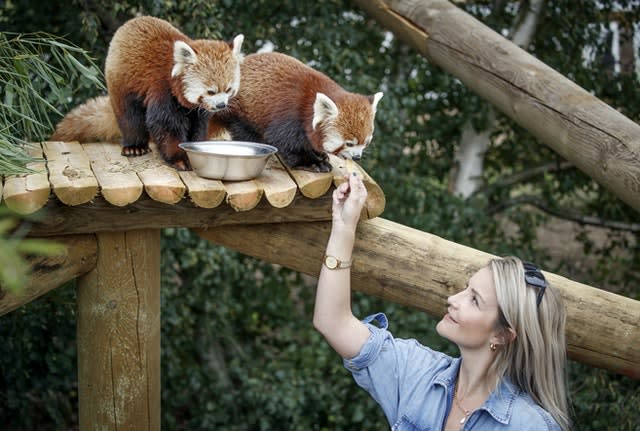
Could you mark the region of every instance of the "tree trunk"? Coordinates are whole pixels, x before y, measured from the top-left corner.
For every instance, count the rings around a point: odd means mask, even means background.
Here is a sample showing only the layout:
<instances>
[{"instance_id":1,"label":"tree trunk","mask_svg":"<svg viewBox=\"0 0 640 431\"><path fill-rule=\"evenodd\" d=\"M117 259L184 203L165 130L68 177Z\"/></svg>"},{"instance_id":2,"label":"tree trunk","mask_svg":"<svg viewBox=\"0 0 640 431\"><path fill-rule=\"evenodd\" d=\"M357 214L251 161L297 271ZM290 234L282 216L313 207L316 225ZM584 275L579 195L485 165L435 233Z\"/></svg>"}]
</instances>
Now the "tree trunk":
<instances>
[{"instance_id":1,"label":"tree trunk","mask_svg":"<svg viewBox=\"0 0 640 431\"><path fill-rule=\"evenodd\" d=\"M477 93L595 180L610 190L635 210L640 211L640 126L557 72L524 51L446 0L355 0L363 9L432 62L455 76Z\"/></svg>"},{"instance_id":2,"label":"tree trunk","mask_svg":"<svg viewBox=\"0 0 640 431\"><path fill-rule=\"evenodd\" d=\"M469 119L464 125L457 154L453 188L453 193L467 198L477 191L482 185L484 157L490 145L490 138L494 130L496 116L492 107L488 107L487 129L477 131ZM522 0L520 4L521 12L517 17L511 39L513 43L526 50L535 33L540 13L544 4L544 0Z\"/></svg>"},{"instance_id":3,"label":"tree trunk","mask_svg":"<svg viewBox=\"0 0 640 431\"><path fill-rule=\"evenodd\" d=\"M352 288L389 301L421 309L439 318L445 313L447 297L463 289L469 277L493 256L381 218L361 222L358 228L353 256L352 277ZM629 376L640 380L640 332L637 325L640 320L640 302L569 280L551 273L545 273L547 280L561 291L567 311L567 334L568 354L572 359ZM318 276L330 229L331 222L314 222L243 226L226 226L197 231L200 236L240 252L314 276Z\"/></svg>"},{"instance_id":4,"label":"tree trunk","mask_svg":"<svg viewBox=\"0 0 640 431\"><path fill-rule=\"evenodd\" d=\"M490 138L494 127L495 115L492 108L488 107L489 113L488 128L481 131L477 131L469 119L465 124L461 136L455 159L456 162L453 188L452 193L467 198L469 197L481 187L483 182L483 171L485 154L490 145Z\"/></svg>"}]
</instances>

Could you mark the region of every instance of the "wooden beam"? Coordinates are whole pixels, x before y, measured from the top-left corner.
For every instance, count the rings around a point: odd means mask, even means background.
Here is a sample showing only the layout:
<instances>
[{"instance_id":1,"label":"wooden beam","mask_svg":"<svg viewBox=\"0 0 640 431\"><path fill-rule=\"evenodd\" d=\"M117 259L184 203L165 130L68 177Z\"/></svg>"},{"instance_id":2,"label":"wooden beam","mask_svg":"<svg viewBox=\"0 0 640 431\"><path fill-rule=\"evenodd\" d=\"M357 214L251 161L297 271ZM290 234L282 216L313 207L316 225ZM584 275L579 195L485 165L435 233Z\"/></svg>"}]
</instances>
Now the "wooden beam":
<instances>
[{"instance_id":1,"label":"wooden beam","mask_svg":"<svg viewBox=\"0 0 640 431\"><path fill-rule=\"evenodd\" d=\"M640 126L565 77L446 0L354 0L361 8L428 59L456 77L566 159L571 161L581 170L611 191L635 210L640 211Z\"/></svg>"},{"instance_id":2,"label":"wooden beam","mask_svg":"<svg viewBox=\"0 0 640 431\"><path fill-rule=\"evenodd\" d=\"M198 208L186 199L175 205L169 205L161 203L144 196L135 202L123 207L114 206L100 197L90 203L70 207L51 199L41 212L35 214L35 221L30 224L29 236L40 237L81 233L91 233L145 229L161 229L167 227L203 228L220 225L329 220L331 219L331 192L315 199L310 199L298 194L287 208L276 208L264 200L260 201L256 207L250 211L237 212L230 205L221 205L212 209Z\"/></svg>"},{"instance_id":3,"label":"wooden beam","mask_svg":"<svg viewBox=\"0 0 640 431\"><path fill-rule=\"evenodd\" d=\"M94 429L115 430L121 429L144 430L160 430L160 230L139 230L126 232L104 233L97 235L99 250L97 267L78 280L78 314L77 333L78 351L79 429L84 430Z\"/></svg>"},{"instance_id":4,"label":"wooden beam","mask_svg":"<svg viewBox=\"0 0 640 431\"><path fill-rule=\"evenodd\" d=\"M463 289L468 279L476 270L485 265L492 255L380 218L360 222L356 238L352 276L353 289L391 301L423 310L439 318L445 313L447 297ZM570 358L595 367L603 368L640 380L640 302L570 280L552 273L545 273L549 282L561 290L567 311L567 345ZM245 226L230 226L196 231L204 238L240 252L314 276L319 274L321 260L330 231L330 222L316 222Z\"/></svg>"},{"instance_id":5,"label":"wooden beam","mask_svg":"<svg viewBox=\"0 0 640 431\"><path fill-rule=\"evenodd\" d=\"M68 235L70 236L52 237L48 240L64 246L64 251L60 255L47 257L41 256L33 256L26 259L32 270L28 281L19 293L12 293L0 289L0 316L9 312L74 279L95 267L97 260L97 243L94 235Z\"/></svg>"}]
</instances>

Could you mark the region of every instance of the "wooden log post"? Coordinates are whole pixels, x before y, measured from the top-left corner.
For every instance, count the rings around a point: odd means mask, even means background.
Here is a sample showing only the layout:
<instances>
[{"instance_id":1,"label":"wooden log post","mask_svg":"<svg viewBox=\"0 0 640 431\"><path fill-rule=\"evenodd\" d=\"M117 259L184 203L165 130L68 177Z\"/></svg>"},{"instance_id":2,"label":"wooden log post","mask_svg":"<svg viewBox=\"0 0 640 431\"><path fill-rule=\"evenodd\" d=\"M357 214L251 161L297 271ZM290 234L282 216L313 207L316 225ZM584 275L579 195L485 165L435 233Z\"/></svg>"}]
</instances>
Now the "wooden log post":
<instances>
[{"instance_id":1,"label":"wooden log post","mask_svg":"<svg viewBox=\"0 0 640 431\"><path fill-rule=\"evenodd\" d=\"M446 312L447 297L463 289L469 277L478 269L486 264L492 255L380 218L360 222L358 229L353 257L352 276L352 288L390 301L424 310L433 316L440 317ZM567 312L567 345L569 357L589 365L610 370L640 380L640 302L570 280L552 273L545 273L549 282L561 291ZM240 252L314 276L318 275L330 228L330 222L313 222L261 225L228 226L196 231L202 237Z\"/></svg>"},{"instance_id":2,"label":"wooden log post","mask_svg":"<svg viewBox=\"0 0 640 431\"><path fill-rule=\"evenodd\" d=\"M432 62L458 78L473 91L488 101L596 181L607 188L635 210L640 211L640 126L625 116L451 3L446 0L354 0L362 9Z\"/></svg>"},{"instance_id":3,"label":"wooden log post","mask_svg":"<svg viewBox=\"0 0 640 431\"><path fill-rule=\"evenodd\" d=\"M72 235L47 238L52 242L63 246L63 252L54 256L32 256L27 259L32 269L30 276L26 284L19 293L12 293L0 288L0 316L9 312L68 282L86 273L95 267L97 260L97 244L95 235Z\"/></svg>"},{"instance_id":4,"label":"wooden log post","mask_svg":"<svg viewBox=\"0 0 640 431\"><path fill-rule=\"evenodd\" d=\"M102 233L97 235L99 253L96 268L78 280L78 315L77 332L78 354L79 420L80 430L160 430L160 230L138 230L125 232Z\"/></svg>"}]
</instances>

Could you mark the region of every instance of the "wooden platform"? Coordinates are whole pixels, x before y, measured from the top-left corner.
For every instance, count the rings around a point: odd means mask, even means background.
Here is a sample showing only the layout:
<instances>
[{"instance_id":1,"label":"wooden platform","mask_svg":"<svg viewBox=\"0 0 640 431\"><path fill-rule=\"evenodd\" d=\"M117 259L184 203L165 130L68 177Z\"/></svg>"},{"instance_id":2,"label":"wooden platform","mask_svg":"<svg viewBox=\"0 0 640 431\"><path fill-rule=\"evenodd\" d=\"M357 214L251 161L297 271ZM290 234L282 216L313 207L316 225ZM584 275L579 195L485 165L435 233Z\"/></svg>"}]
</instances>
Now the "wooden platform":
<instances>
[{"instance_id":1,"label":"wooden platform","mask_svg":"<svg viewBox=\"0 0 640 431\"><path fill-rule=\"evenodd\" d=\"M153 148L151 153L140 157L125 157L120 154L120 145L112 143L42 142L34 145L31 154L41 160L28 165L36 172L31 174L7 176L0 187L0 197L7 207L21 215L46 213L41 230L32 233L43 235L91 232L90 228L82 228L77 225L95 210L101 215L110 213L127 216L121 226L114 226L115 220L105 217L98 222L94 219L91 223L106 223L103 229L134 228L139 224L146 228L145 217L162 210L176 216L175 210L183 209L193 216L193 211L199 209L216 209L225 214L242 213L258 209L273 214L272 210L281 209L278 221L330 220L330 193L332 186L344 181L344 175L356 170L363 176L369 193L364 218L372 218L381 214L385 203L384 194L376 182L356 163L331 156L332 173L314 173L286 168L276 156L271 158L261 176L253 180L229 182L200 178L192 171L180 172L168 166ZM49 232L45 225L52 226L52 219L56 214L70 218L70 222ZM252 217L233 214L232 219L238 222L256 220ZM131 209L137 209L141 216L137 223L131 220ZM195 226L181 219L180 223L167 222L166 225ZM206 221L201 220L194 225L201 228ZM156 222L155 227L161 227L166 223ZM81 209L85 211L72 211L72 207ZM315 209L319 214L308 214ZM153 216L148 221L153 224Z\"/></svg>"}]
</instances>

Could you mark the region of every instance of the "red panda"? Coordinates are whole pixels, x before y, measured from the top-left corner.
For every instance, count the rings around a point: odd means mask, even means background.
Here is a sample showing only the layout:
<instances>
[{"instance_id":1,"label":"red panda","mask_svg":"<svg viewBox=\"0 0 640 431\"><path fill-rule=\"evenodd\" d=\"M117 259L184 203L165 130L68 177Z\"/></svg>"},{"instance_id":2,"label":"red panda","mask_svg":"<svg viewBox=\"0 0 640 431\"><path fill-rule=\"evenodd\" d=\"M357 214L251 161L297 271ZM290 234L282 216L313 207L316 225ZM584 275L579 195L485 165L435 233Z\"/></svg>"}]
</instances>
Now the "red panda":
<instances>
[{"instance_id":1,"label":"red panda","mask_svg":"<svg viewBox=\"0 0 640 431\"><path fill-rule=\"evenodd\" d=\"M228 129L232 139L267 143L278 148L280 155L289 167L328 173L331 169L326 153L332 153L344 158L359 160L364 149L371 142L377 105L383 94L379 92L372 96L348 92L327 76L292 57L281 53L271 52L251 54L245 57L241 66L241 80L239 92L229 103L229 107L213 114L210 120L210 133L222 127Z\"/></svg>"},{"instance_id":2,"label":"red panda","mask_svg":"<svg viewBox=\"0 0 640 431\"><path fill-rule=\"evenodd\" d=\"M131 19L117 29L110 43L105 64L105 75L110 102L113 113L109 114L104 108L106 100L98 98L71 111L58 125L51 139L68 141L75 140L84 141L88 138L110 138L114 136L110 115L114 115L122 138L122 155L137 156L149 153L149 138L155 142L163 158L177 169L189 169L189 163L185 152L177 146L181 142L203 140L207 138L208 121L211 114L226 107L230 99L237 94L240 80L241 48L243 35L236 36L232 43L204 39L192 40L164 20L146 16ZM111 122L105 124L104 130L92 132L86 123L96 125L95 118L81 121L81 117L87 113L93 113ZM104 132L105 136L99 136L96 132Z\"/></svg>"}]
</instances>

